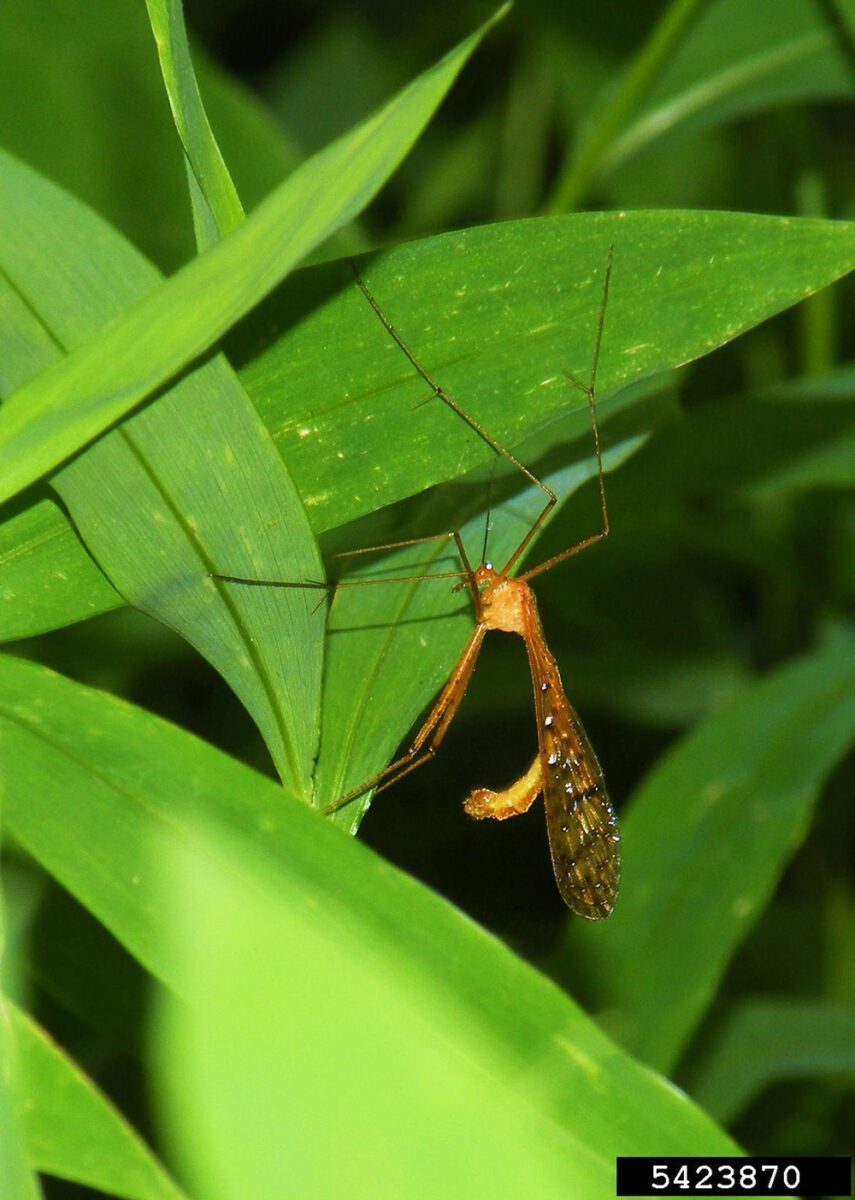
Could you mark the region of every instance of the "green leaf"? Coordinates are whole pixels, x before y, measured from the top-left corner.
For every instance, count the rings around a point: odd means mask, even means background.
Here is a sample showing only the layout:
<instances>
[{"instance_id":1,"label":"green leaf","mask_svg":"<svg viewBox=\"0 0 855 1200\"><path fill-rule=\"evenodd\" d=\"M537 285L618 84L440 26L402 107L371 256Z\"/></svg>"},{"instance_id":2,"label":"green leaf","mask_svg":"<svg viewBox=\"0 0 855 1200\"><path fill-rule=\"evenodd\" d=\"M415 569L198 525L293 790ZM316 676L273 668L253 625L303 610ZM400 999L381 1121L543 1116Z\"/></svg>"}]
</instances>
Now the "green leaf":
<instances>
[{"instance_id":1,"label":"green leaf","mask_svg":"<svg viewBox=\"0 0 855 1200\"><path fill-rule=\"evenodd\" d=\"M10 1006L23 1102L24 1130L29 1157L36 1170L132 1200L179 1200L183 1195L129 1124L34 1020L17 1008Z\"/></svg>"},{"instance_id":2,"label":"green leaf","mask_svg":"<svg viewBox=\"0 0 855 1200\"><path fill-rule=\"evenodd\" d=\"M733 703L709 717L660 760L633 799L623 826L624 841L622 894L614 915L596 937L576 923L570 934L574 954L583 953L589 961L601 1004L609 1009L609 1025L626 1047L663 1071L675 1063L713 997L730 958L771 896L782 870L803 837L825 778L855 738L855 654L849 639L784 666L742 692Z\"/></svg>"},{"instance_id":3,"label":"green leaf","mask_svg":"<svg viewBox=\"0 0 855 1200\"><path fill-rule=\"evenodd\" d=\"M765 1087L781 1081L816 1077L855 1078L855 1008L818 1001L789 998L757 998L741 1002L725 1020L693 1075L690 1090L700 1104L724 1124L730 1125Z\"/></svg>"},{"instance_id":4,"label":"green leaf","mask_svg":"<svg viewBox=\"0 0 855 1200\"><path fill-rule=\"evenodd\" d=\"M316 246L363 208L402 159L491 21L419 78L379 112L299 168L256 209L250 219L159 287L154 287L119 318L10 396L0 411L0 500L10 497L91 440L202 353ZM0 226L0 251L5 259L21 232L4 210Z\"/></svg>"},{"instance_id":5,"label":"green leaf","mask_svg":"<svg viewBox=\"0 0 855 1200\"><path fill-rule=\"evenodd\" d=\"M147 8L173 116L186 156L189 170L198 188L199 206L193 204L197 228L197 243L200 249L239 226L244 220L243 207L209 123L198 88L191 58L180 0L147 0ZM211 236L200 236L206 218L212 225Z\"/></svg>"},{"instance_id":6,"label":"green leaf","mask_svg":"<svg viewBox=\"0 0 855 1200\"><path fill-rule=\"evenodd\" d=\"M221 354L186 374L176 386L57 473L53 481L90 553L124 598L181 633L219 670L242 700L260 728L279 772L308 799L317 734L321 649L308 596L298 591L277 598L248 588L237 594L210 578L225 557L245 573L298 579L318 577L320 562L299 497L267 433ZM0 158L0 190L9 220L18 220L29 236L5 247L6 293L10 298L9 341L28 347L28 353L3 359L2 383L13 386L39 353L43 362L58 358L57 346L73 347L148 289L158 277L153 267L87 209L13 160Z\"/></svg>"},{"instance_id":7,"label":"green leaf","mask_svg":"<svg viewBox=\"0 0 855 1200\"><path fill-rule=\"evenodd\" d=\"M534 976L506 994L506 1018L499 1025L459 998L411 942L397 943L374 921L356 921L338 899L308 905L298 884L239 842L210 835L171 843L160 860L169 865L163 902L180 915L171 935L174 955L184 954L193 1000L167 1008L157 1047L168 1098L164 1127L180 1132L180 1144L200 1196L237 1195L244 1189L261 1198L293 1194L490 1197L502 1195L607 1197L613 1193L613 1151L639 1141L637 1096L644 1091L653 1107L643 1124L659 1124L662 1099L626 1060L605 1064L606 1043L566 999L536 994L542 983ZM508 1019L526 999L535 1007L528 1027L534 1043L522 1059ZM548 1047L532 1029L552 1006L563 1012L561 1041ZM727 1141L718 1134L690 1134L683 1120L679 1129L659 1129L663 1140ZM489 1114L490 1138L473 1136L473 1114ZM506 968L521 967L489 942L482 946ZM609 1109L622 1120L618 1130L602 1121ZM330 1155L330 1129L335 1130L336 1151ZM469 929L473 947L484 939ZM300 1134L283 1139L283 1127Z\"/></svg>"},{"instance_id":8,"label":"green leaf","mask_svg":"<svg viewBox=\"0 0 855 1200\"><path fill-rule=\"evenodd\" d=\"M275 1097L294 1096L307 1155L329 1154L329 1124L314 1122L323 1085L304 1093L306 1064L313 1059L318 1082L333 1069L357 1083L372 1054L382 1053L368 1078L381 1080L407 1068L395 1051L404 1049L421 1071L426 1064L422 1043L439 1049L451 1037L468 1096L476 1087L528 1089L526 1127L546 1137L550 1155L576 1179L593 1181L581 1194L605 1196L613 1186L613 1154L641 1152L654 1143L663 1153L731 1153L735 1147L692 1103L614 1047L572 1001L454 909L259 775L192 737L126 703L69 682L29 662L0 658L0 708L4 763L9 763L7 817L13 835L147 967L197 1009L209 1002L230 1019L237 987L252 987L259 1015L244 1025L265 1042L274 1010L280 1029L265 1060L274 1077ZM219 937L230 952L243 942L239 928L209 920L197 953L170 940L163 921L164 887L179 886L165 857L164 842L189 854L192 877L207 888L218 876L218 853L200 848L192 832L200 814L223 823L239 848L221 880L225 907L262 933L244 950L265 974L233 983L219 1001L207 994L202 960ZM428 1137L424 1124L409 1119L419 1095L389 1087L401 1117L385 1144ZM419 1021L400 1024L390 1045L372 1000L398 1000L401 1013L419 1014ZM293 1060L279 1056L288 1027L313 1039ZM350 964L331 991L322 987L324 965ZM450 1097L431 1088L431 1110L439 1123ZM289 1124L276 1123L280 1153L298 1154L292 1139L281 1138ZM260 904L254 919L239 896L245 878L253 881L244 901ZM278 951L268 954L271 915L278 924ZM375 983L360 1004L358 991L373 972ZM234 1045L238 1063L254 1035ZM250 1098L261 1132L271 1127ZM449 1010L458 1024L457 1034L442 1024ZM469 1137L467 1142L479 1162L481 1139ZM370 1015L373 1036L363 1044L361 1032ZM243 1106L245 1091L236 1087L233 1104ZM295 1007L278 1007L285 991ZM442 1073L433 1079L434 1088L448 1080ZM338 1015L330 1029L328 1004ZM271 908L266 878L275 892Z\"/></svg>"}]
</instances>

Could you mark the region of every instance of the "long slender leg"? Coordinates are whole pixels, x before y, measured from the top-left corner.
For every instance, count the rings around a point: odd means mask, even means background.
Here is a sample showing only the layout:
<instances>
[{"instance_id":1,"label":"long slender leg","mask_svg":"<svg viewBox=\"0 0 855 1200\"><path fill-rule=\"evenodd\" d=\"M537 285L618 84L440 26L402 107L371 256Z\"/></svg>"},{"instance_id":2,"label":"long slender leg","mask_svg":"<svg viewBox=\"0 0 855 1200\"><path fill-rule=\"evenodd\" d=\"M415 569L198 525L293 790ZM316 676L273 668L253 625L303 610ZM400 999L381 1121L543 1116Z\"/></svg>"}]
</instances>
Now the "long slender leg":
<instances>
[{"instance_id":1,"label":"long slender leg","mask_svg":"<svg viewBox=\"0 0 855 1200\"><path fill-rule=\"evenodd\" d=\"M605 267L603 291L599 315L589 382L585 384L570 373L564 373L571 383L586 395L588 401L597 469L602 522L601 530L539 565L523 573L520 578L527 580L539 574L581 550L605 538L609 531L600 440L595 401L595 385L601 345L613 258L613 247L610 247ZM554 497L552 503L548 502L513 553L504 569L504 573L510 571L554 505Z\"/></svg>"},{"instance_id":2,"label":"long slender leg","mask_svg":"<svg viewBox=\"0 0 855 1200\"><path fill-rule=\"evenodd\" d=\"M519 470L530 482L541 490L547 497L545 513L556 503L556 497L549 487L539 479L510 451L490 435L484 427L464 410L448 394L432 377L419 362L402 337L388 319L361 277L355 264L350 262L358 286L386 330L402 351L416 371L432 390L432 394L441 400L464 421L499 455Z\"/></svg>"},{"instance_id":3,"label":"long slender leg","mask_svg":"<svg viewBox=\"0 0 855 1200\"><path fill-rule=\"evenodd\" d=\"M479 609L479 595L472 568L459 532L451 531L367 547L333 553L328 558L338 558L353 557L370 553L408 547L445 540L453 540L463 569L459 571L400 577L380 577L376 579L342 581L332 587L339 587L363 586L369 584L399 582L418 582L425 580L456 578L462 580L460 587L467 586L472 595L477 613Z\"/></svg>"},{"instance_id":4,"label":"long slender leg","mask_svg":"<svg viewBox=\"0 0 855 1200\"><path fill-rule=\"evenodd\" d=\"M595 413L593 388L587 392L592 418L592 425L597 466L597 472L602 522L602 526L600 530L525 572L519 578L529 580L584 549L605 539L609 532L609 525L598 427ZM543 520L548 510L547 508L538 519L538 523ZM528 533L529 539L537 527L536 523ZM518 551L513 557L518 557Z\"/></svg>"},{"instance_id":5,"label":"long slender leg","mask_svg":"<svg viewBox=\"0 0 855 1200\"><path fill-rule=\"evenodd\" d=\"M289 581L264 579L215 573L211 577L227 582L256 586L312 589L333 592L341 588L350 588L402 582L417 582L448 579L457 579L470 589L477 608L478 594L471 566L459 533L455 531L443 533L339 552L326 556L330 558L341 558L418 545L443 540L453 540L462 565L462 570L401 577L381 577L366 579L331 582L327 581Z\"/></svg>"},{"instance_id":6,"label":"long slender leg","mask_svg":"<svg viewBox=\"0 0 855 1200\"><path fill-rule=\"evenodd\" d=\"M508 450L494 439L481 425L456 403L422 366L402 337L388 319L360 275L354 263L351 263L356 282L381 323L434 394L456 413L497 453L513 465L533 484L545 494L546 500L543 508L502 569L501 574L508 574L519 559L558 500L553 491ZM607 536L608 526L599 437L594 397L596 377L613 259L613 247L610 247L606 261L603 290L589 383L586 385L570 374L568 379L587 396L591 414L594 443L597 460L603 526L602 530L523 575L522 578L528 578Z\"/></svg>"},{"instance_id":7,"label":"long slender leg","mask_svg":"<svg viewBox=\"0 0 855 1200\"><path fill-rule=\"evenodd\" d=\"M389 786L433 756L440 744L460 704L472 675L486 630L485 625L478 623L434 705L415 737L408 751L375 775L321 810L325 814L329 814L344 806L377 784L381 784L380 790Z\"/></svg>"}]
</instances>

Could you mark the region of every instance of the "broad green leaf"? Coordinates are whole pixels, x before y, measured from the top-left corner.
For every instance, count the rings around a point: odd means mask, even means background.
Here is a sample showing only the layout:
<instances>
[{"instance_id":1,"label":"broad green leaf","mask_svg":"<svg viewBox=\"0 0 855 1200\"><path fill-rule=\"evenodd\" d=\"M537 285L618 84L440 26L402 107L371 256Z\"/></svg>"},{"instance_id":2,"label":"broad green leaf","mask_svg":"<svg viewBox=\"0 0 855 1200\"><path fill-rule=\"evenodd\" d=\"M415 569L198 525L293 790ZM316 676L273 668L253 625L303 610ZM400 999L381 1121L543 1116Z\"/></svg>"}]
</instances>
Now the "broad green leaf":
<instances>
[{"instance_id":1,"label":"broad green leaf","mask_svg":"<svg viewBox=\"0 0 855 1200\"><path fill-rule=\"evenodd\" d=\"M583 952L589 960L600 1004L609 1009L609 1025L622 1043L646 1061L665 1071L674 1065L712 999L731 956L770 897L786 863L802 839L826 777L855 738L855 654L851 638L787 664L742 692L735 701L700 724L658 762L633 799L623 827L623 892L613 916L601 931L573 926L567 955Z\"/></svg>"},{"instance_id":2,"label":"broad green leaf","mask_svg":"<svg viewBox=\"0 0 855 1200\"><path fill-rule=\"evenodd\" d=\"M835 1079L855 1078L855 1008L819 1001L790 998L757 998L741 1002L725 1020L695 1071L690 1090L700 1104L724 1124L731 1124L766 1086L785 1080L824 1077Z\"/></svg>"},{"instance_id":3,"label":"broad green leaf","mask_svg":"<svg viewBox=\"0 0 855 1200\"><path fill-rule=\"evenodd\" d=\"M200 248L227 234L244 220L243 207L210 125L199 91L188 44L181 0L147 0L148 13L175 124L183 145L189 169L198 189L198 204L193 204L197 231L197 243ZM202 229L210 221L210 236L202 237Z\"/></svg>"},{"instance_id":4,"label":"broad green leaf","mask_svg":"<svg viewBox=\"0 0 855 1200\"><path fill-rule=\"evenodd\" d=\"M354 980L363 981L365 962L377 971L376 985L429 1020L433 1001L446 997L460 1015L466 1051L478 1076L487 1071L489 1084L530 1086L537 1100L536 1124L549 1123L583 1179L593 1169L599 1195L613 1185L613 1155L656 1146L659 1152L732 1153L734 1145L687 1099L616 1048L567 996L445 903L259 775L180 730L114 698L70 682L26 661L0 659L0 726L8 780L7 820L12 834L152 972L195 1007L207 1002L194 955L167 944L163 917L164 843L189 850L195 879L208 879L218 860L195 844L191 833L200 814L223 823L240 846L238 873L221 880L229 898L244 873L272 875L288 916L279 931L282 953L293 953L293 969L314 964L327 946L332 966L353 956ZM321 1038L313 1050L318 1071L330 1069L328 1055L348 1030L349 990L340 974L335 988L343 988L336 1031L313 1025L312 1012L326 1013L330 1001L295 973L273 984L281 960L276 954L268 960L271 1005L283 986L301 1007L291 1012L294 1026ZM353 1080L364 1065L360 1040L346 1035ZM301 1081L303 1059L290 1065L277 1055L271 1069ZM420 1061L421 1026L410 1026L407 1043ZM301 1127L301 1137L315 1137L314 1126ZM306 946L300 931L322 940ZM263 886L253 885L253 897L264 898ZM431 1045L443 1031L430 1027ZM324 1126L324 1146L329 1152L329 1128ZM268 1010L261 988L255 999Z\"/></svg>"},{"instance_id":5,"label":"broad green leaf","mask_svg":"<svg viewBox=\"0 0 855 1200\"><path fill-rule=\"evenodd\" d=\"M29 1158L36 1170L131 1200L180 1200L183 1194L129 1124L35 1021L18 1009L10 1006L18 1062L24 1130Z\"/></svg>"},{"instance_id":6,"label":"broad green leaf","mask_svg":"<svg viewBox=\"0 0 855 1200\"><path fill-rule=\"evenodd\" d=\"M253 862L241 847L211 837L171 850L165 904L180 916L172 932L173 954L188 946L196 1004L167 1007L156 1049L168 1097L163 1123L182 1152L197 1196L223 1199L247 1192L259 1198L293 1195L412 1197L566 1196L568 1188L591 1198L610 1194L610 1164L568 1128L560 1128L542 1112L537 1091L550 1062L539 1061L533 1080L525 1081L504 1048L440 984L403 956L390 958L361 936L343 940L335 920L336 904L317 909L300 903L262 859ZM473 1136L473 1123L489 1112L489 1138Z\"/></svg>"},{"instance_id":7,"label":"broad green leaf","mask_svg":"<svg viewBox=\"0 0 855 1200\"><path fill-rule=\"evenodd\" d=\"M605 420L610 410L609 394L628 381L654 374L700 356L833 279L855 261L855 239L849 225L729 214L660 212L581 215L493 225L402 246L359 264L380 303L426 368L506 446L518 446L524 436L565 414L571 401L561 371L588 373L607 246L615 244L615 262L599 373L599 412ZM491 450L437 400L417 407L427 390L355 288L349 266L336 264L303 271L232 336L231 357L297 483L317 533L489 460ZM575 434L584 437L587 423L584 406L574 405ZM49 578L49 570L34 564L34 578Z\"/></svg>"},{"instance_id":8,"label":"broad green leaf","mask_svg":"<svg viewBox=\"0 0 855 1200\"><path fill-rule=\"evenodd\" d=\"M364 207L404 156L488 26L484 26L365 122L301 166L265 200L245 223L161 285L152 288L120 317L10 396L0 412L0 500L10 497L83 446L199 356L283 278L309 252ZM0 225L0 254L19 233L7 216Z\"/></svg>"},{"instance_id":9,"label":"broad green leaf","mask_svg":"<svg viewBox=\"0 0 855 1200\"><path fill-rule=\"evenodd\" d=\"M210 577L223 557L247 574L270 572L282 578L315 578L321 567L302 505L267 433L223 357L218 355L184 376L175 387L58 472L53 481L90 553L123 597L184 635L228 680L258 724L281 775L308 798L317 731L321 652L307 595L296 592L277 598L256 590L233 594ZM57 346L73 347L144 293L158 278L154 268L90 211L13 160L0 158L0 188L6 221L27 232L1 247L7 295L27 302L9 305L8 337L31 351L4 359L0 380L5 390L31 370L37 352L45 362L58 357ZM16 607L27 604L29 588L24 587ZM62 601L61 577L50 589Z\"/></svg>"}]
</instances>

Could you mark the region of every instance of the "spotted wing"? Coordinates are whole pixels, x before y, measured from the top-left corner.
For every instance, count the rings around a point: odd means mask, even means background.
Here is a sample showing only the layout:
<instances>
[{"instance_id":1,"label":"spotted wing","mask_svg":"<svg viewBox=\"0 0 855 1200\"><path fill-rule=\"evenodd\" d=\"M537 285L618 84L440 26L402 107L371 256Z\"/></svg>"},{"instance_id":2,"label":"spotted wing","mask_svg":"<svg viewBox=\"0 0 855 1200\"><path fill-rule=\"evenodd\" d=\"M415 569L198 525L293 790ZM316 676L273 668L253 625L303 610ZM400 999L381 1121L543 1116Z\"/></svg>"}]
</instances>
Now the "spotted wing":
<instances>
[{"instance_id":1,"label":"spotted wing","mask_svg":"<svg viewBox=\"0 0 855 1200\"><path fill-rule=\"evenodd\" d=\"M546 819L554 873L561 896L575 914L590 919L602 919L611 913L618 893L620 873L619 838L616 817L607 793L601 767L579 719L566 698L556 663L544 644L541 630L540 644L528 644L533 679Z\"/></svg>"}]
</instances>

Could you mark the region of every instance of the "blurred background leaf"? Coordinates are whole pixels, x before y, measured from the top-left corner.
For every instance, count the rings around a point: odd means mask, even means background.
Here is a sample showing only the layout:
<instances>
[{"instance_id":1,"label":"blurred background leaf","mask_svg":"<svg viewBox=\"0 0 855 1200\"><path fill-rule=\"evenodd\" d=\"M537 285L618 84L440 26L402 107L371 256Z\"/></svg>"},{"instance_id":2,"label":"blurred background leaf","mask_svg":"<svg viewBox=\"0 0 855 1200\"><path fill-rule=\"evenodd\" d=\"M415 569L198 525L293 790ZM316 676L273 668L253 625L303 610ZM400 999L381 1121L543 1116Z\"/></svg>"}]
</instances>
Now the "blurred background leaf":
<instances>
[{"instance_id":1,"label":"blurred background leaf","mask_svg":"<svg viewBox=\"0 0 855 1200\"><path fill-rule=\"evenodd\" d=\"M707 1111L729 1125L768 1085L784 1080L825 1077L843 1086L855 1075L855 1010L845 1006L790 999L756 998L743 1001L722 1023L704 1057L693 1073L692 1092Z\"/></svg>"},{"instance_id":2,"label":"blurred background leaf","mask_svg":"<svg viewBox=\"0 0 855 1200\"><path fill-rule=\"evenodd\" d=\"M553 204L563 209L574 205L587 187L605 185L614 196L621 191L620 169L635 158L651 157L654 163L679 157L684 140L747 116L796 101L851 98L853 91L851 48L828 7L809 0L757 0L748 7L735 0L714 0L705 4L684 3L665 6L675 31L663 59L660 55L633 97L637 103L608 142L602 140L602 127L614 101L608 91L585 118L590 129L575 160L557 186ZM583 167L591 141L600 141L597 166ZM672 15L683 8L686 17L677 22Z\"/></svg>"}]
</instances>

